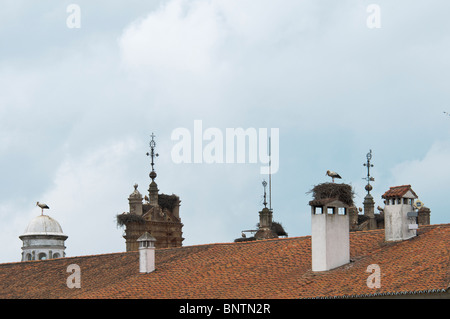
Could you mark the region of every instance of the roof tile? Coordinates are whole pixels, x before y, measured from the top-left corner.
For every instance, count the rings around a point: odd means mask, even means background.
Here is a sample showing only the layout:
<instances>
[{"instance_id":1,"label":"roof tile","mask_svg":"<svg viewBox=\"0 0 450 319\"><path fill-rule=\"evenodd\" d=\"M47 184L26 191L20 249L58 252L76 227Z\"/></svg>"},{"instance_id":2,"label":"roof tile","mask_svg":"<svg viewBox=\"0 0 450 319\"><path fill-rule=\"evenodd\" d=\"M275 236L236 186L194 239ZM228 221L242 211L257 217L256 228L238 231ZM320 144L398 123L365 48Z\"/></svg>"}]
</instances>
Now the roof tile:
<instances>
[{"instance_id":1,"label":"roof tile","mask_svg":"<svg viewBox=\"0 0 450 319\"><path fill-rule=\"evenodd\" d=\"M421 226L416 237L400 242L384 242L384 230L363 231L350 233L350 263L326 272L311 272L311 236L232 243L213 244L160 249L156 250L156 271L146 274L139 273L139 252L128 252L24 262L0 264L0 298L185 298L273 298L312 298L356 296L382 294L417 293L427 291L446 291L449 285L449 271L450 223L441 225ZM66 281L68 276L67 267L71 264L78 264L81 270L81 288L67 288ZM370 274L366 270L370 264L378 264L381 270L381 288L369 288L366 283Z\"/></svg>"},{"instance_id":2,"label":"roof tile","mask_svg":"<svg viewBox=\"0 0 450 319\"><path fill-rule=\"evenodd\" d=\"M416 193L412 190L411 185L402 185L400 186L396 186L392 187L382 195L382 198L403 197L409 190L417 199L417 197Z\"/></svg>"}]
</instances>

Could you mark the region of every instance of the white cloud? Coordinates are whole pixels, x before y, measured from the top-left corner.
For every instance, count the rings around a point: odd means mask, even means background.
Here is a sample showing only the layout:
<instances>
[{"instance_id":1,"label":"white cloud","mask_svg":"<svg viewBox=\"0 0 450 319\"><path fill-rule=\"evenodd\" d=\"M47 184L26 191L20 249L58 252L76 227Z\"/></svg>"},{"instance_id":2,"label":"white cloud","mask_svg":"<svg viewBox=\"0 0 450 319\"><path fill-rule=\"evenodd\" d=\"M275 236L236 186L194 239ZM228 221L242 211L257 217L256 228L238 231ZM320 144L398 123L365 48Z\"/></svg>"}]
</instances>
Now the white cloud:
<instances>
[{"instance_id":1,"label":"white cloud","mask_svg":"<svg viewBox=\"0 0 450 319\"><path fill-rule=\"evenodd\" d=\"M221 37L221 31L215 5L208 1L195 1L175 0L169 2L158 10L149 14L146 18L133 23L125 30L119 41L125 65L133 69L147 68L147 70L164 71L177 70L197 73L206 71L211 65L214 51Z\"/></svg>"},{"instance_id":2,"label":"white cloud","mask_svg":"<svg viewBox=\"0 0 450 319\"><path fill-rule=\"evenodd\" d=\"M0 257L0 263L5 262L13 262L21 260L21 245L22 243L18 236L24 232L26 225L23 218L28 216L27 212L22 209L28 205L18 201L13 202L11 201L3 201L0 205L0 217L2 221L2 226L0 234L0 242L2 243L2 247ZM31 208L31 205L27 206Z\"/></svg>"},{"instance_id":3,"label":"white cloud","mask_svg":"<svg viewBox=\"0 0 450 319\"><path fill-rule=\"evenodd\" d=\"M415 184L419 184L424 189L435 189L436 185L442 185L447 183L450 179L450 142L446 141L435 141L422 159L409 160L395 166L392 170L392 176L397 183L408 183L408 180ZM422 152L419 148L418 152Z\"/></svg>"},{"instance_id":4,"label":"white cloud","mask_svg":"<svg viewBox=\"0 0 450 319\"><path fill-rule=\"evenodd\" d=\"M203 120L204 128L280 128L280 169L273 180L275 219L283 223L291 236L308 234L309 200L305 193L316 183L325 181L325 171L331 167L345 176L345 181L358 187L358 206L364 197L364 157L370 147L374 150L374 196L397 184L410 183L436 216L444 216L446 209L442 204L449 174L445 164L449 156L446 142L432 143L450 133L448 118L439 119L448 100L448 54L446 2L438 0L423 13L424 4L410 6L407 1L381 2L383 28L373 31L366 27L366 5L352 1L194 0L163 0L161 4L138 2L126 6L117 2L82 3L82 29L76 31L67 29L65 5L51 5L49 1L33 6L12 4L0 13L8 12L0 37L8 46L0 54L0 145L2 172L1 207L3 241L15 240L31 218L40 212L34 205L37 200L46 201L69 237L67 244L69 255L124 250L124 241L114 222L115 214L128 209L127 197L136 181L142 194L147 189L149 164L145 155L149 135L155 131L160 155L157 162L158 182L162 192L175 193L182 198L181 215L187 244L232 240L244 229L253 227L258 221L262 191L259 164L233 164L175 165L170 158L170 132L180 126L192 131L195 118ZM404 162L416 155L414 147L430 147L428 154L417 160ZM16 247L7 261L16 259L21 249ZM391 175L389 169L398 163Z\"/></svg>"},{"instance_id":5,"label":"white cloud","mask_svg":"<svg viewBox=\"0 0 450 319\"><path fill-rule=\"evenodd\" d=\"M432 210L432 220L437 217L438 221L443 222L447 221L444 215L448 208L445 199L449 198L449 191L447 186L450 179L450 141L441 140L433 143L423 158L402 162L391 169L393 182L391 186L410 184L419 197L424 203L428 207Z\"/></svg>"},{"instance_id":6,"label":"white cloud","mask_svg":"<svg viewBox=\"0 0 450 319\"><path fill-rule=\"evenodd\" d=\"M127 164L133 156L138 143L134 140L129 138L120 140L100 148L87 152L80 156L67 156L57 169L54 179L54 186L42 195L39 200L48 204L51 208L47 213L54 218L59 221L64 231L69 237L66 243L68 255L78 255L116 251L125 248L120 230L115 227L115 215L127 209L126 197L130 192L130 165ZM40 212L34 208L35 213Z\"/></svg>"},{"instance_id":7,"label":"white cloud","mask_svg":"<svg viewBox=\"0 0 450 319\"><path fill-rule=\"evenodd\" d=\"M281 3L270 1L228 1L170 0L144 18L136 20L125 29L118 41L122 57L123 66L130 71L140 74L145 74L149 77L162 76L168 72L167 80L170 84L174 80L172 72L178 72L177 77L187 75L192 82L192 76L207 76L208 81L219 76L227 76L229 72L238 72L240 77L243 69L253 68L251 64L269 59L274 59L290 47L298 44L298 40L306 36L308 40L314 39L314 28L320 24L316 12L318 4L293 1L285 1ZM305 31L310 31L309 36Z\"/></svg>"}]
</instances>

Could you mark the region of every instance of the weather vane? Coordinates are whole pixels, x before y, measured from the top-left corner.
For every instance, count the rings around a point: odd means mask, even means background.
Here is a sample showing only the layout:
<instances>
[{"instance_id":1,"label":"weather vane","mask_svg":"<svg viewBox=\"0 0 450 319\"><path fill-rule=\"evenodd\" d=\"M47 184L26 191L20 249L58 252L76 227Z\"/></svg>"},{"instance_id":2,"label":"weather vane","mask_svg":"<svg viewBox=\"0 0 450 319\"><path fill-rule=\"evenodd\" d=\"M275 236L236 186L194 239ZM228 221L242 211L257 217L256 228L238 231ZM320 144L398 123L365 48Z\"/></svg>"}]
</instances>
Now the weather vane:
<instances>
[{"instance_id":1,"label":"weather vane","mask_svg":"<svg viewBox=\"0 0 450 319\"><path fill-rule=\"evenodd\" d=\"M150 174L150 178L151 178L153 182L157 175L155 171L154 170L154 159L155 155L157 158L159 155L159 154L154 152L156 145L156 141L155 143L154 138L155 136L153 132L152 131L151 138L152 138L149 144L151 151L149 154L147 151L146 155L149 156L151 156L151 164L152 170Z\"/></svg>"},{"instance_id":2,"label":"weather vane","mask_svg":"<svg viewBox=\"0 0 450 319\"><path fill-rule=\"evenodd\" d=\"M364 178L368 183L365 188L368 193L369 194L372 189L372 186L370 184L371 181L374 181L374 178L370 176L370 168L374 166L370 161L371 161L372 157L372 150L370 150L368 154L367 152L366 159L367 157L367 162L362 165L367 167L367 177Z\"/></svg>"},{"instance_id":3,"label":"weather vane","mask_svg":"<svg viewBox=\"0 0 450 319\"><path fill-rule=\"evenodd\" d=\"M266 197L266 189L267 183L264 179L262 183L262 184L264 188L264 201L263 203L266 209L267 206Z\"/></svg>"}]
</instances>

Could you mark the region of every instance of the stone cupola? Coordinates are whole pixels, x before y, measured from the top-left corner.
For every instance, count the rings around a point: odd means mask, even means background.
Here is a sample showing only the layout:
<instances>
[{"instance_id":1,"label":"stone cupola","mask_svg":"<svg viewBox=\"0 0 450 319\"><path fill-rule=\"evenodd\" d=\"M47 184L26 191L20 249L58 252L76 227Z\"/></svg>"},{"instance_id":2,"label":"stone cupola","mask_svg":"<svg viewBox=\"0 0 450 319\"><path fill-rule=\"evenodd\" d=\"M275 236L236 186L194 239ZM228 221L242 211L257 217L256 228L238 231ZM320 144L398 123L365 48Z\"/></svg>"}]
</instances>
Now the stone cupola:
<instances>
[{"instance_id":1,"label":"stone cupola","mask_svg":"<svg viewBox=\"0 0 450 319\"><path fill-rule=\"evenodd\" d=\"M69 237L64 234L60 225L55 219L47 215L41 214L33 219L27 226L23 234L19 238L23 241L22 252L22 261L35 260L41 260L65 257L65 240Z\"/></svg>"}]
</instances>

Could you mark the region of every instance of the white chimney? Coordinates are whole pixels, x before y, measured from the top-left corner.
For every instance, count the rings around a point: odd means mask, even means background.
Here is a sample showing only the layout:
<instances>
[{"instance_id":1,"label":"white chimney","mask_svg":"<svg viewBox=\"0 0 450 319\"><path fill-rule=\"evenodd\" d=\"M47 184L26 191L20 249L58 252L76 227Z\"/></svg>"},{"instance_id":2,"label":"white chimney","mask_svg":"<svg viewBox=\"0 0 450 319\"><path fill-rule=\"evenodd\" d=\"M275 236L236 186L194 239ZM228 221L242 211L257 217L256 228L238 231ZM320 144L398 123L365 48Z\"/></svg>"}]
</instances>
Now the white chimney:
<instances>
[{"instance_id":1,"label":"white chimney","mask_svg":"<svg viewBox=\"0 0 450 319\"><path fill-rule=\"evenodd\" d=\"M145 232L142 236L138 238L139 246L139 267L141 273L149 273L155 271L155 245L156 239L147 232Z\"/></svg>"},{"instance_id":2,"label":"white chimney","mask_svg":"<svg viewBox=\"0 0 450 319\"><path fill-rule=\"evenodd\" d=\"M386 192L382 196L385 200L384 214L385 230L385 241L396 241L405 240L416 236L416 229L418 228L417 221L417 212L414 206L414 200L418 198L414 191L411 189L411 185L404 185L392 187Z\"/></svg>"},{"instance_id":3,"label":"white chimney","mask_svg":"<svg viewBox=\"0 0 450 319\"><path fill-rule=\"evenodd\" d=\"M309 203L311 206L311 212L312 234L311 238L312 260L312 271L326 271L340 266L350 262L349 225L348 206L336 199L324 199L322 200L314 200Z\"/></svg>"}]
</instances>

